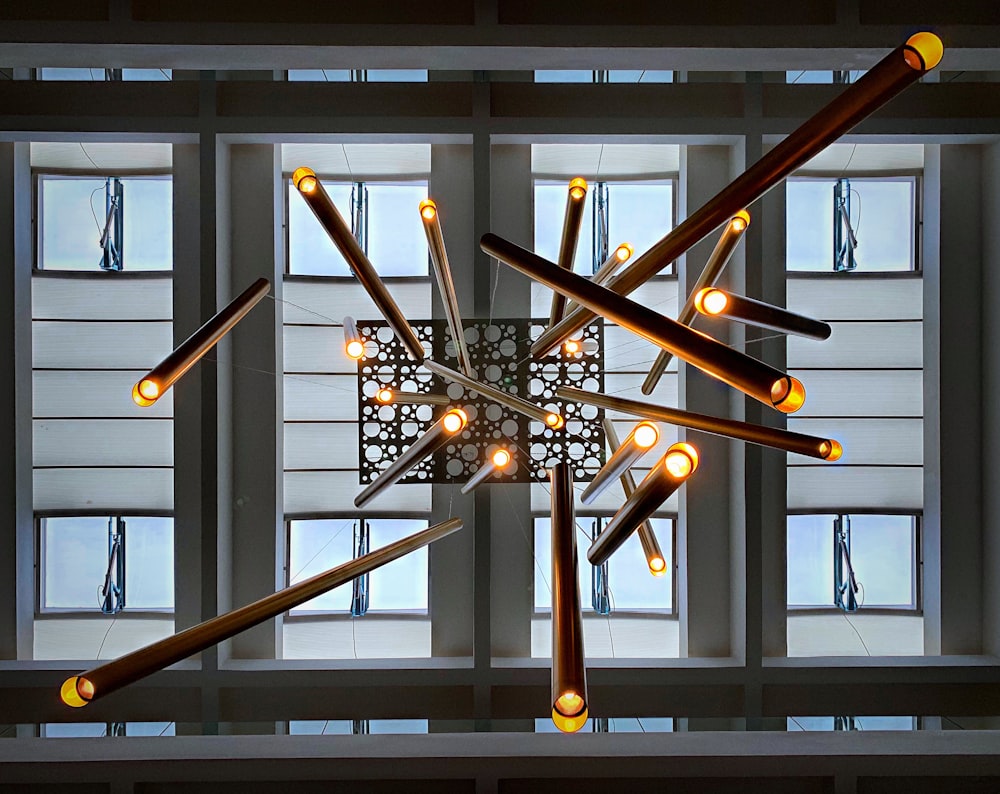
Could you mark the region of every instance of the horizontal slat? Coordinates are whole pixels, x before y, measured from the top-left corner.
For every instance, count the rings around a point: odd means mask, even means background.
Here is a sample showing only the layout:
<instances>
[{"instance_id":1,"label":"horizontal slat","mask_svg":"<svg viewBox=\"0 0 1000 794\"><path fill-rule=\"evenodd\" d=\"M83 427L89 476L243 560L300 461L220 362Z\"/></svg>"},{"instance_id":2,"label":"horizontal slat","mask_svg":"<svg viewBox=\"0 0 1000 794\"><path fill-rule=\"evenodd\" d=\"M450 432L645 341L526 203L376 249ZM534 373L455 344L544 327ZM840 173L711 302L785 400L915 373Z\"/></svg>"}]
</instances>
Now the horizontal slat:
<instances>
[{"instance_id":1,"label":"horizontal slat","mask_svg":"<svg viewBox=\"0 0 1000 794\"><path fill-rule=\"evenodd\" d=\"M800 337L789 337L787 345L787 360L789 368L919 368L923 366L922 345L922 322L862 322L858 323L833 323L833 332L828 340L821 342Z\"/></svg>"},{"instance_id":2,"label":"horizontal slat","mask_svg":"<svg viewBox=\"0 0 1000 794\"><path fill-rule=\"evenodd\" d=\"M790 374L800 379L806 388L807 398L804 407L795 414L796 418L831 416L923 416L923 371L916 370L854 371L850 370L806 371L790 370Z\"/></svg>"},{"instance_id":3,"label":"horizontal slat","mask_svg":"<svg viewBox=\"0 0 1000 794\"><path fill-rule=\"evenodd\" d=\"M919 419L810 419L788 418L788 430L826 438L834 438L843 445L844 453L840 461L822 466L865 465L923 465L923 421ZM793 464L807 464L816 462L806 458L790 455L788 463Z\"/></svg>"},{"instance_id":4,"label":"horizontal slat","mask_svg":"<svg viewBox=\"0 0 1000 794\"><path fill-rule=\"evenodd\" d=\"M353 180L360 177L391 176L425 176L431 173L431 146L427 144L398 143L360 144L281 144L282 170L288 174L302 166L310 167L320 175L342 177Z\"/></svg>"},{"instance_id":5,"label":"horizontal slat","mask_svg":"<svg viewBox=\"0 0 1000 794\"><path fill-rule=\"evenodd\" d=\"M332 469L357 468L359 464L358 457L358 427L356 423L312 423L308 424L284 424L284 466L286 470L303 469Z\"/></svg>"},{"instance_id":6,"label":"horizontal slat","mask_svg":"<svg viewBox=\"0 0 1000 794\"><path fill-rule=\"evenodd\" d=\"M34 319L85 320L170 320L172 316L172 278L130 278L121 274L98 273L91 278L34 277L32 281L32 310Z\"/></svg>"},{"instance_id":7,"label":"horizontal slat","mask_svg":"<svg viewBox=\"0 0 1000 794\"><path fill-rule=\"evenodd\" d=\"M134 385L144 374L145 370L123 371L39 371L33 372L33 414L36 418L55 417L109 417L160 418L172 416L174 390L169 390L152 406L145 408L138 407L131 398L131 391Z\"/></svg>"},{"instance_id":8,"label":"horizontal slat","mask_svg":"<svg viewBox=\"0 0 1000 794\"><path fill-rule=\"evenodd\" d=\"M316 326L284 326L284 372L347 374L357 373L357 363L345 355L343 329L338 327Z\"/></svg>"},{"instance_id":9,"label":"horizontal slat","mask_svg":"<svg viewBox=\"0 0 1000 794\"><path fill-rule=\"evenodd\" d=\"M678 376L676 370L676 364L672 363L671 368L660 380L652 394L647 396L641 393L641 386L645 378L645 374L629 374L605 373L605 392L610 395L628 399L640 400L652 404L674 407L678 406ZM606 412L613 418L626 418L632 415L613 411Z\"/></svg>"},{"instance_id":10,"label":"horizontal slat","mask_svg":"<svg viewBox=\"0 0 1000 794\"><path fill-rule=\"evenodd\" d=\"M364 514L372 514L389 511L417 512L430 510L431 489L429 485L419 484L398 484L387 489L360 511L354 508L353 500L362 488L358 481L358 471L343 471L339 472L285 472L284 477L285 513L315 513L343 511Z\"/></svg>"},{"instance_id":11,"label":"horizontal slat","mask_svg":"<svg viewBox=\"0 0 1000 794\"><path fill-rule=\"evenodd\" d=\"M122 616L49 618L34 621L34 660L78 660L113 659L164 638L174 633L174 622L172 614L161 617L139 618L128 616L127 610Z\"/></svg>"},{"instance_id":12,"label":"horizontal slat","mask_svg":"<svg viewBox=\"0 0 1000 794\"><path fill-rule=\"evenodd\" d=\"M169 469L151 469L147 468L113 469L64 468L60 469L36 469L33 474L34 488L34 510L52 510L79 509L172 511L173 507L173 471Z\"/></svg>"},{"instance_id":13,"label":"horizontal slat","mask_svg":"<svg viewBox=\"0 0 1000 794\"><path fill-rule=\"evenodd\" d=\"M917 468L816 466L812 467L789 467L787 483L787 504L789 510L835 511L848 511L853 509L900 510L923 510L923 469Z\"/></svg>"},{"instance_id":14,"label":"horizontal slat","mask_svg":"<svg viewBox=\"0 0 1000 794\"><path fill-rule=\"evenodd\" d=\"M336 421L343 420L355 422L358 418L357 387L357 378L355 374L335 376L284 376L284 412L286 421L315 421L319 420Z\"/></svg>"},{"instance_id":15,"label":"horizontal slat","mask_svg":"<svg viewBox=\"0 0 1000 794\"><path fill-rule=\"evenodd\" d=\"M584 511L605 512L616 512L626 500L621 485L618 481L601 493L592 504L584 506L580 501L580 494L587 484L580 482L575 484L576 496L576 509L578 514ZM551 500L548 483L544 485L535 483L531 485L531 507L532 511L548 515L551 507ZM664 515L678 512L678 494L674 493L656 512ZM631 470L638 484L648 474L648 469L638 468ZM647 465L644 459L641 463Z\"/></svg>"},{"instance_id":16,"label":"horizontal slat","mask_svg":"<svg viewBox=\"0 0 1000 794\"><path fill-rule=\"evenodd\" d=\"M283 286L284 293L283 321L287 323L316 324L341 323L346 315L359 321L381 319L381 315L365 291L356 281L344 279L324 281L287 279ZM386 284L394 300L405 317L412 320L431 318L431 281L397 281L387 280Z\"/></svg>"},{"instance_id":17,"label":"horizontal slat","mask_svg":"<svg viewBox=\"0 0 1000 794\"><path fill-rule=\"evenodd\" d=\"M648 282L629 295L630 299L640 303L670 318L675 319L678 312L678 300L677 279L662 278ZM550 313L552 290L536 282L531 283L531 316L537 318L547 318Z\"/></svg>"},{"instance_id":18,"label":"horizontal slat","mask_svg":"<svg viewBox=\"0 0 1000 794\"><path fill-rule=\"evenodd\" d=\"M30 147L30 163L32 168L38 169L95 171L95 165L97 170L113 172L170 169L172 165L172 145L163 143L111 143L89 142L85 144L74 142L31 142Z\"/></svg>"},{"instance_id":19,"label":"horizontal slat","mask_svg":"<svg viewBox=\"0 0 1000 794\"><path fill-rule=\"evenodd\" d=\"M142 420L125 419L87 420L42 419L33 421L33 465L38 466L100 466L104 465L144 467L149 466L171 466L173 462L173 422L169 420L146 419ZM109 472L109 476L115 476L114 472Z\"/></svg>"},{"instance_id":20,"label":"horizontal slat","mask_svg":"<svg viewBox=\"0 0 1000 794\"><path fill-rule=\"evenodd\" d=\"M589 179L616 177L638 178L644 175L655 175L676 174L679 170L679 146L671 144L533 144L531 148L532 156L532 171L536 178L582 176Z\"/></svg>"},{"instance_id":21,"label":"horizontal slat","mask_svg":"<svg viewBox=\"0 0 1000 794\"><path fill-rule=\"evenodd\" d=\"M865 609L845 621L841 614L789 614L787 620L787 656L792 657L829 656L922 656L924 652L924 617L917 615L867 614ZM870 729L870 724L860 721Z\"/></svg>"},{"instance_id":22,"label":"horizontal slat","mask_svg":"<svg viewBox=\"0 0 1000 794\"><path fill-rule=\"evenodd\" d=\"M38 368L70 368L74 369L125 368L150 369L172 350L172 322L134 323L33 321L33 367Z\"/></svg>"},{"instance_id":23,"label":"horizontal slat","mask_svg":"<svg viewBox=\"0 0 1000 794\"><path fill-rule=\"evenodd\" d=\"M584 651L587 658L679 658L679 621L665 617L657 618L635 618L612 614L609 618L589 612L589 602L585 601L583 623ZM551 618L534 616L532 620L532 657L551 657Z\"/></svg>"},{"instance_id":24,"label":"horizontal slat","mask_svg":"<svg viewBox=\"0 0 1000 794\"><path fill-rule=\"evenodd\" d=\"M605 372L647 372L657 357L661 348L647 341L634 333L616 325L606 325L604 334Z\"/></svg>"},{"instance_id":25,"label":"horizontal slat","mask_svg":"<svg viewBox=\"0 0 1000 794\"><path fill-rule=\"evenodd\" d=\"M898 173L904 172L917 173L922 172L924 160L924 144L855 144L841 143L831 145L814 157L795 173L796 175L825 174L847 175L858 174Z\"/></svg>"},{"instance_id":26,"label":"horizontal slat","mask_svg":"<svg viewBox=\"0 0 1000 794\"><path fill-rule=\"evenodd\" d=\"M423 658L431 656L431 620L387 619L381 618L355 621L347 619L313 620L287 620L283 626L284 659L373 658Z\"/></svg>"},{"instance_id":27,"label":"horizontal slat","mask_svg":"<svg viewBox=\"0 0 1000 794\"><path fill-rule=\"evenodd\" d=\"M854 278L849 274L832 274L823 278L788 278L786 297L788 310L821 320L920 320L923 316L923 283L921 278Z\"/></svg>"}]
</instances>

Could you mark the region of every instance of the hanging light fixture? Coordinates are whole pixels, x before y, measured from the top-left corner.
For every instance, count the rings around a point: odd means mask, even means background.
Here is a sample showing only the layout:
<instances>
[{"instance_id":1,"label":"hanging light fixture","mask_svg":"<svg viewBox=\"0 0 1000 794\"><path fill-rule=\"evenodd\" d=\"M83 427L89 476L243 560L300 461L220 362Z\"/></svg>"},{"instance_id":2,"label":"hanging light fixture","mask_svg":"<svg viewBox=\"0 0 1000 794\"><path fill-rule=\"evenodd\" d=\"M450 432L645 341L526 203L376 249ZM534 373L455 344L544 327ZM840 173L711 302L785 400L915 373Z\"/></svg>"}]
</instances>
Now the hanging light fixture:
<instances>
[{"instance_id":1,"label":"hanging light fixture","mask_svg":"<svg viewBox=\"0 0 1000 794\"><path fill-rule=\"evenodd\" d=\"M448 396L444 394L402 391L394 391L388 387L378 389L375 394L375 400L382 404L403 404L444 406L452 402Z\"/></svg>"},{"instance_id":2,"label":"hanging light fixture","mask_svg":"<svg viewBox=\"0 0 1000 794\"><path fill-rule=\"evenodd\" d=\"M513 454L507 446L501 446L490 453L485 463L483 463L473 476L461 489L461 493L465 494L470 493L495 474L504 472L513 462Z\"/></svg>"},{"instance_id":3,"label":"hanging light fixture","mask_svg":"<svg viewBox=\"0 0 1000 794\"><path fill-rule=\"evenodd\" d=\"M832 332L832 327L827 323L797 314L776 306L712 287L701 289L696 295L694 303L696 309L700 314L728 319L781 333L798 335L822 341L828 339Z\"/></svg>"},{"instance_id":4,"label":"hanging light fixture","mask_svg":"<svg viewBox=\"0 0 1000 794\"><path fill-rule=\"evenodd\" d=\"M647 420L637 424L622 443L617 448L584 491L581 497L582 504L589 505L618 478L633 465L659 441L659 431L655 424Z\"/></svg>"},{"instance_id":5,"label":"hanging light fixture","mask_svg":"<svg viewBox=\"0 0 1000 794\"><path fill-rule=\"evenodd\" d=\"M561 239L557 262L560 267L572 271L578 240L588 186L584 179L577 177L570 181L568 191L566 207ZM563 317L566 301L564 295L553 291L549 322L550 327L559 322Z\"/></svg>"},{"instance_id":6,"label":"hanging light fixture","mask_svg":"<svg viewBox=\"0 0 1000 794\"><path fill-rule=\"evenodd\" d=\"M343 328L345 344L344 350L348 357L355 360L360 360L364 358L366 352L365 343L358 333L355 320L348 316L343 319Z\"/></svg>"}]
</instances>

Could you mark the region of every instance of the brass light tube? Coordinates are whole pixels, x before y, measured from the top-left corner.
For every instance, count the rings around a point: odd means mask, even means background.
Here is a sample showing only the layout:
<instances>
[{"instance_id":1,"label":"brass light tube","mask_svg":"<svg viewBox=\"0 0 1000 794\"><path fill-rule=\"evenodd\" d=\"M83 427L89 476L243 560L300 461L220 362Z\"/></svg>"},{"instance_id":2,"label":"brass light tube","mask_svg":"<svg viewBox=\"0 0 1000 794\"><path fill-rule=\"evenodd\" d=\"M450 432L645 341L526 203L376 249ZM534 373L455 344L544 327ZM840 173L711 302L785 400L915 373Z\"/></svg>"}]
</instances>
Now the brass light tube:
<instances>
[{"instance_id":1,"label":"brass light tube","mask_svg":"<svg viewBox=\"0 0 1000 794\"><path fill-rule=\"evenodd\" d=\"M350 358L356 360L360 360L365 357L365 346L363 341L358 333L355 320L350 316L346 316L343 320L344 346L345 354Z\"/></svg>"},{"instance_id":2,"label":"brass light tube","mask_svg":"<svg viewBox=\"0 0 1000 794\"><path fill-rule=\"evenodd\" d=\"M216 617L68 679L62 684L61 695L63 702L70 706L79 707L147 676L278 615L351 580L450 534L464 526L461 518L452 518L265 597L248 605Z\"/></svg>"},{"instance_id":3,"label":"brass light tube","mask_svg":"<svg viewBox=\"0 0 1000 794\"><path fill-rule=\"evenodd\" d=\"M601 565L627 540L629 536L661 506L663 502L679 488L698 467L698 452L689 444L681 442L671 446L663 457L651 470L607 525L588 550L588 559L594 567Z\"/></svg>"},{"instance_id":4,"label":"brass light tube","mask_svg":"<svg viewBox=\"0 0 1000 794\"><path fill-rule=\"evenodd\" d=\"M514 411L541 422L553 429L560 429L564 424L564 418L557 413L551 412L527 401L491 386L480 382L442 365L432 360L428 359L423 362L424 367L433 373L445 379L458 384L469 390L474 391Z\"/></svg>"},{"instance_id":5,"label":"brass light tube","mask_svg":"<svg viewBox=\"0 0 1000 794\"><path fill-rule=\"evenodd\" d=\"M380 388L375 395L376 401L383 404L397 404L432 405L441 406L448 405L453 401L445 394L424 393L420 392L396 391L386 388Z\"/></svg>"},{"instance_id":6,"label":"brass light tube","mask_svg":"<svg viewBox=\"0 0 1000 794\"><path fill-rule=\"evenodd\" d=\"M468 420L466 413L461 409L456 408L449 411L427 430L389 466L380 473L377 478L358 494L354 501L355 507L361 508L387 488L400 480L414 467L443 446L456 434L466 427Z\"/></svg>"},{"instance_id":7,"label":"brass light tube","mask_svg":"<svg viewBox=\"0 0 1000 794\"><path fill-rule=\"evenodd\" d=\"M791 312L786 309L716 288L710 287L700 291L695 298L696 309L702 314L714 317L720 317L782 333L799 335L818 340L829 339L833 329L828 323Z\"/></svg>"},{"instance_id":8,"label":"brass light tube","mask_svg":"<svg viewBox=\"0 0 1000 794\"><path fill-rule=\"evenodd\" d=\"M411 358L420 363L424 357L424 349L417 336L389 292L372 264L363 251L315 173L309 168L302 167L295 170L292 176L293 183L344 258L353 273L372 300Z\"/></svg>"},{"instance_id":9,"label":"brass light tube","mask_svg":"<svg viewBox=\"0 0 1000 794\"><path fill-rule=\"evenodd\" d=\"M462 494L470 493L498 471L505 471L510 465L513 459L510 449L504 446L494 450L476 472L461 489Z\"/></svg>"},{"instance_id":10,"label":"brass light tube","mask_svg":"<svg viewBox=\"0 0 1000 794\"><path fill-rule=\"evenodd\" d=\"M731 183L654 245L607 285L620 294L627 295L680 256L743 208L747 207L786 177L939 63L943 50L941 42L933 33L916 33L881 60L855 83L849 85L837 97L778 144ZM531 351L537 357L543 356L593 319L594 312L579 308L554 327L550 327L532 346Z\"/></svg>"},{"instance_id":11,"label":"brass light tube","mask_svg":"<svg viewBox=\"0 0 1000 794\"><path fill-rule=\"evenodd\" d=\"M677 321L685 325L691 325L697 313L694 303L695 297L702 289L713 286L721 276L750 223L750 214L742 209L724 227L721 235L694 287L677 317ZM655 361L641 387L642 393L648 395L652 393L665 372L673 356L666 351L661 351Z\"/></svg>"},{"instance_id":12,"label":"brass light tube","mask_svg":"<svg viewBox=\"0 0 1000 794\"><path fill-rule=\"evenodd\" d=\"M626 242L619 245L609 257L591 277L590 275L590 280L597 284L604 284L624 265L633 254L635 250L630 243ZM564 311L567 312L575 308L576 304L572 300L567 300Z\"/></svg>"},{"instance_id":13,"label":"brass light tube","mask_svg":"<svg viewBox=\"0 0 1000 794\"><path fill-rule=\"evenodd\" d=\"M576 732L585 724L588 714L588 705L583 630L578 579L578 563L572 471L568 463L560 462L550 470L551 494L552 673L551 684L552 720L559 730L569 733Z\"/></svg>"},{"instance_id":14,"label":"brass light tube","mask_svg":"<svg viewBox=\"0 0 1000 794\"><path fill-rule=\"evenodd\" d=\"M837 460L843 455L843 447L838 441L811 436L790 431L675 409L634 400L587 391L572 387L560 386L555 393L561 399L573 400L609 410L615 410L656 421L661 421L679 426L825 460L832 462Z\"/></svg>"},{"instance_id":15,"label":"brass light tube","mask_svg":"<svg viewBox=\"0 0 1000 794\"><path fill-rule=\"evenodd\" d=\"M648 519L640 524L637 531L650 574L656 577L662 577L666 572L666 562L651 523ZM626 499L631 497L636 488L636 484L631 471L625 470L620 474L620 479ZM606 415L603 421L603 425L609 446L616 449L620 444L613 423Z\"/></svg>"},{"instance_id":16,"label":"brass light tube","mask_svg":"<svg viewBox=\"0 0 1000 794\"><path fill-rule=\"evenodd\" d=\"M270 290L270 281L261 277L197 330L134 385L131 398L139 407L150 407L178 380L231 330Z\"/></svg>"},{"instance_id":17,"label":"brass light tube","mask_svg":"<svg viewBox=\"0 0 1000 794\"><path fill-rule=\"evenodd\" d=\"M798 380L768 365L610 290L571 272L567 271L520 247L489 232L481 239L481 248L491 255L540 282L572 297L579 303L661 347L671 351L680 358L752 397L785 413L793 412L801 407L805 398L804 388Z\"/></svg>"},{"instance_id":18,"label":"brass light tube","mask_svg":"<svg viewBox=\"0 0 1000 794\"><path fill-rule=\"evenodd\" d=\"M578 243L587 190L587 184L584 179L577 177L570 181L568 188L568 193L557 263L565 269L572 271L574 259ZM553 326L563 318L565 309L566 299L562 293L554 292L552 298L549 322L549 327Z\"/></svg>"},{"instance_id":19,"label":"brass light tube","mask_svg":"<svg viewBox=\"0 0 1000 794\"><path fill-rule=\"evenodd\" d=\"M618 478L656 444L659 439L659 430L652 422L644 421L637 424L621 444L617 445L613 453L581 495L581 502L586 505L590 504Z\"/></svg>"},{"instance_id":20,"label":"brass light tube","mask_svg":"<svg viewBox=\"0 0 1000 794\"><path fill-rule=\"evenodd\" d=\"M454 344L460 370L470 377L475 377L469 358L459 306L439 218L435 202L429 198L420 203L419 210L427 240L435 277Z\"/></svg>"}]
</instances>

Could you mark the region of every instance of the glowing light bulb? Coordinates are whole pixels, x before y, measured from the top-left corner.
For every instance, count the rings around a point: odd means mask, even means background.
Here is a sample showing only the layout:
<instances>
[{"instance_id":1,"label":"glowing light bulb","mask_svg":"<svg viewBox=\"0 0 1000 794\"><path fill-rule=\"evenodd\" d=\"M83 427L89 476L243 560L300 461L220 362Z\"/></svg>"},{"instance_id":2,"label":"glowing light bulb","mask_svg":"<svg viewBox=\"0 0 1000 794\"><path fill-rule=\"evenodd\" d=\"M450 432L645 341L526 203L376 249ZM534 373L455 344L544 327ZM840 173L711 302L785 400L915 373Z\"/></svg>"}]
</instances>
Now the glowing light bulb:
<instances>
[{"instance_id":1,"label":"glowing light bulb","mask_svg":"<svg viewBox=\"0 0 1000 794\"><path fill-rule=\"evenodd\" d=\"M133 401L140 407L148 407L154 404L160 395L160 390L158 384L154 381L145 377L133 387L132 394Z\"/></svg>"},{"instance_id":2,"label":"glowing light bulb","mask_svg":"<svg viewBox=\"0 0 1000 794\"><path fill-rule=\"evenodd\" d=\"M831 439L827 441L823 441L820 445L820 452L823 458L830 462L839 460L843 454L843 448L839 441Z\"/></svg>"},{"instance_id":3,"label":"glowing light bulb","mask_svg":"<svg viewBox=\"0 0 1000 794\"><path fill-rule=\"evenodd\" d=\"M619 245L615 252L616 257L621 263L626 261L634 254L634 247L629 243L624 243Z\"/></svg>"},{"instance_id":4,"label":"glowing light bulb","mask_svg":"<svg viewBox=\"0 0 1000 794\"><path fill-rule=\"evenodd\" d=\"M383 388L376 391L375 399L379 402L385 404L390 404L393 400L394 395L391 389Z\"/></svg>"},{"instance_id":5,"label":"glowing light bulb","mask_svg":"<svg viewBox=\"0 0 1000 794\"><path fill-rule=\"evenodd\" d=\"M94 684L87 679L79 676L74 676L67 679L63 684L60 691L60 697L65 704L75 708L79 708L87 705L93 699L95 692Z\"/></svg>"},{"instance_id":6,"label":"glowing light bulb","mask_svg":"<svg viewBox=\"0 0 1000 794\"><path fill-rule=\"evenodd\" d=\"M665 574L666 564L662 557L653 557L648 560L649 569L652 575L657 576L662 576Z\"/></svg>"},{"instance_id":7,"label":"glowing light bulb","mask_svg":"<svg viewBox=\"0 0 1000 794\"><path fill-rule=\"evenodd\" d=\"M750 222L750 218L749 213L745 210L740 210L731 220L730 222L732 230L736 232L742 232L747 228Z\"/></svg>"},{"instance_id":8,"label":"glowing light bulb","mask_svg":"<svg viewBox=\"0 0 1000 794\"><path fill-rule=\"evenodd\" d=\"M585 197L587 190L587 183L582 177L575 177L569 184L569 188L570 196L575 200L580 200Z\"/></svg>"},{"instance_id":9,"label":"glowing light bulb","mask_svg":"<svg viewBox=\"0 0 1000 794\"><path fill-rule=\"evenodd\" d=\"M580 352L581 347L579 341L572 339L568 339L564 344L564 351L568 354L575 354Z\"/></svg>"},{"instance_id":10,"label":"glowing light bulb","mask_svg":"<svg viewBox=\"0 0 1000 794\"><path fill-rule=\"evenodd\" d=\"M728 296L723 291L710 287L699 291L695 298L695 307L700 313L711 315L718 315L726 309L728 302Z\"/></svg>"},{"instance_id":11,"label":"glowing light bulb","mask_svg":"<svg viewBox=\"0 0 1000 794\"><path fill-rule=\"evenodd\" d=\"M770 392L773 406L779 411L785 413L792 413L800 409L804 404L806 395L803 384L794 377L787 376L775 381L772 385Z\"/></svg>"},{"instance_id":12,"label":"glowing light bulb","mask_svg":"<svg viewBox=\"0 0 1000 794\"><path fill-rule=\"evenodd\" d=\"M568 733L576 732L586 723L588 712L585 700L574 691L567 691L560 695L553 706L552 713L552 721L560 731Z\"/></svg>"},{"instance_id":13,"label":"glowing light bulb","mask_svg":"<svg viewBox=\"0 0 1000 794\"><path fill-rule=\"evenodd\" d=\"M695 471L698 465L699 457L696 449L691 445L684 442L680 442L671 446L664 458L664 464L668 472L675 478L685 478Z\"/></svg>"},{"instance_id":14,"label":"glowing light bulb","mask_svg":"<svg viewBox=\"0 0 1000 794\"><path fill-rule=\"evenodd\" d=\"M345 348L346 353L351 359L359 360L363 358L365 353L364 344L359 340L354 339L348 342Z\"/></svg>"},{"instance_id":15,"label":"glowing light bulb","mask_svg":"<svg viewBox=\"0 0 1000 794\"><path fill-rule=\"evenodd\" d=\"M461 409L453 409L444 415L443 421L444 429L449 433L453 434L459 431L465 427L468 421L468 415Z\"/></svg>"},{"instance_id":16,"label":"glowing light bulb","mask_svg":"<svg viewBox=\"0 0 1000 794\"><path fill-rule=\"evenodd\" d=\"M909 66L916 70L930 70L938 64L943 56L944 47L939 37L930 32L919 32L910 37L905 44L904 59Z\"/></svg>"},{"instance_id":17,"label":"glowing light bulb","mask_svg":"<svg viewBox=\"0 0 1000 794\"><path fill-rule=\"evenodd\" d=\"M551 429L558 429L562 428L564 424L564 420L561 415L554 413L549 413L546 417L545 422Z\"/></svg>"},{"instance_id":18,"label":"glowing light bulb","mask_svg":"<svg viewBox=\"0 0 1000 794\"><path fill-rule=\"evenodd\" d=\"M492 460L494 466L501 469L507 466L510 462L511 456L508 450L504 449L498 449L493 453Z\"/></svg>"},{"instance_id":19,"label":"glowing light bulb","mask_svg":"<svg viewBox=\"0 0 1000 794\"><path fill-rule=\"evenodd\" d=\"M633 436L634 442L643 449L647 449L656 444L659 438L659 431L656 425L650 422L641 422L636 426Z\"/></svg>"},{"instance_id":20,"label":"glowing light bulb","mask_svg":"<svg viewBox=\"0 0 1000 794\"><path fill-rule=\"evenodd\" d=\"M307 167L300 167L294 171L292 177L293 184L301 193L310 193L316 190L318 184L318 180L313 170Z\"/></svg>"},{"instance_id":21,"label":"glowing light bulb","mask_svg":"<svg viewBox=\"0 0 1000 794\"><path fill-rule=\"evenodd\" d=\"M430 199L426 199L420 202L419 208L421 216L423 219L428 221L433 220L437 213L436 205L434 201Z\"/></svg>"}]
</instances>

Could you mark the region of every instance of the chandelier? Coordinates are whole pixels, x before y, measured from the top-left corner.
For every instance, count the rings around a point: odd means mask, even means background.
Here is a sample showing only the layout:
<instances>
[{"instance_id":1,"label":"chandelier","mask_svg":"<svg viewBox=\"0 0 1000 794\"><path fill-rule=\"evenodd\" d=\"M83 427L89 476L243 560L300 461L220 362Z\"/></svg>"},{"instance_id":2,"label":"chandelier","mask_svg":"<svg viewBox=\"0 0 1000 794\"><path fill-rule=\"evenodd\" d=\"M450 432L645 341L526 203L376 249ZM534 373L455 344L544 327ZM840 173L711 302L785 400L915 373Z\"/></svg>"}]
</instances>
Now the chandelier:
<instances>
[{"instance_id":1,"label":"chandelier","mask_svg":"<svg viewBox=\"0 0 1000 794\"><path fill-rule=\"evenodd\" d=\"M465 494L487 482L512 481L517 475L551 482L552 638L551 717L562 732L577 732L589 717L575 534L574 469L590 480L580 499L586 504L618 479L623 484L625 502L586 552L593 565L603 564L635 531L639 536L651 575L662 575L666 566L648 518L699 468L699 451L686 441L673 444L638 485L629 470L657 442L661 422L829 461L839 460L844 450L838 441L621 398L573 385L561 369L547 403L528 399L524 380L478 361L466 338L435 202L429 198L418 205L445 314L451 346L424 343L400 310L314 172L302 166L292 174L293 183L376 306L405 365L426 375L409 391L377 383L369 396L358 394L369 410L396 407L440 408L444 410L413 442L387 445L399 454L381 466L382 450L368 457L376 462L354 504L361 507L407 476L432 477L430 462L445 460L438 475L450 482L463 476ZM582 359L601 347L582 331L602 317L655 344L661 351L641 389L650 395L673 356L784 414L797 411L806 402L805 388L799 380L690 327L697 314L713 315L772 330L824 340L830 336L830 325L715 287L750 222L748 206L941 61L944 46L935 34L923 32L913 35L629 265L632 248L623 243L589 279L571 271L588 187L581 177L570 181L557 263L549 261L490 232L479 241L483 252L553 290L550 317L528 352L535 362ZM78 708L463 528L461 518L450 519L64 681L60 692L63 703ZM131 394L136 405L150 407L269 292L270 282L260 278L136 383ZM630 299L628 295L719 228L722 234L676 321ZM594 412L587 433L603 458L605 442L613 451L596 473L584 471L569 455L569 436L583 421L580 406L624 412L641 420L621 443L610 421ZM362 364L375 333L362 334L353 318L344 319L345 353ZM449 386L447 395L429 389L427 372ZM474 426L490 420L499 427L474 437ZM449 464L469 451L474 459L452 471ZM532 441L528 455L517 441L525 432ZM500 361L503 344L489 354ZM488 378L490 366L501 374Z\"/></svg>"}]
</instances>

